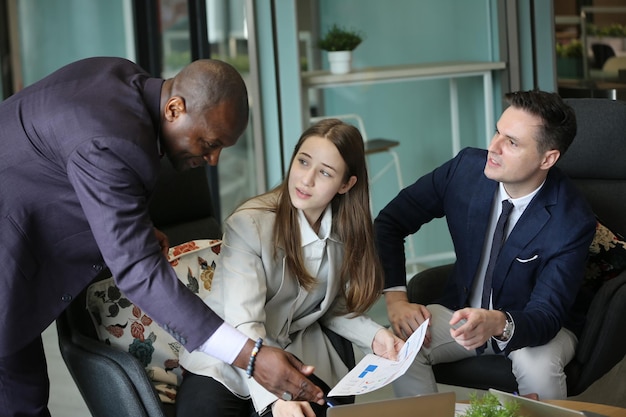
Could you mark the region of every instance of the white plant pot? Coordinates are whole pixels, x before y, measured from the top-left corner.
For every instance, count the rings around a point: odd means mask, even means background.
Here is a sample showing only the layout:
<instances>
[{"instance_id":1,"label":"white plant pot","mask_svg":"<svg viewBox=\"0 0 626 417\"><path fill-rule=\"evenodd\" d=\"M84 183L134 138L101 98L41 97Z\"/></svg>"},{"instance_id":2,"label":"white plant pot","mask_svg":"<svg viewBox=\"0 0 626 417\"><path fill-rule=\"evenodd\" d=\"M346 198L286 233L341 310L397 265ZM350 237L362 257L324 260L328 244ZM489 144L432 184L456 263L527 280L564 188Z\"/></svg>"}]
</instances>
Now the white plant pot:
<instances>
[{"instance_id":1,"label":"white plant pot","mask_svg":"<svg viewBox=\"0 0 626 417\"><path fill-rule=\"evenodd\" d=\"M328 51L328 58L330 66L330 72L333 74L345 74L350 72L351 68L352 55L352 51Z\"/></svg>"}]
</instances>

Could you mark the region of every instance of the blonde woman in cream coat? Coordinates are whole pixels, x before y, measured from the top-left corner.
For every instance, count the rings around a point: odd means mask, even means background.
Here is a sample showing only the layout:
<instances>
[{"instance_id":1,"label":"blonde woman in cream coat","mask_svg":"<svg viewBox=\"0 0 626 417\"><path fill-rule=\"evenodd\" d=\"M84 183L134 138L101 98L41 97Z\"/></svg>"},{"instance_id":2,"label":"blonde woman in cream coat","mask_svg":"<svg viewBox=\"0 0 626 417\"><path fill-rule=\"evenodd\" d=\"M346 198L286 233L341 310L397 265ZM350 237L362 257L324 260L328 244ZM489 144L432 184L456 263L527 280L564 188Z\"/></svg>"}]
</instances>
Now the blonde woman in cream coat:
<instances>
[{"instance_id":1,"label":"blonde woman in cream coat","mask_svg":"<svg viewBox=\"0 0 626 417\"><path fill-rule=\"evenodd\" d=\"M319 122L304 132L295 148L287 179L275 189L244 203L226 220L219 264L216 269L211 292L204 301L227 322L253 339L284 349L315 368L314 381L332 387L349 371L322 330L323 326L348 339L364 351L395 360L403 341L363 314L381 295L383 279L373 240L373 229L368 196L368 181L362 137L356 128L336 119L327 119ZM187 370L177 397L177 417L274 415L279 416L325 416L324 408L312 403L287 400L298 393L286 393L280 399L259 385L243 371L211 357L184 351L180 358L181 365Z\"/></svg>"}]
</instances>

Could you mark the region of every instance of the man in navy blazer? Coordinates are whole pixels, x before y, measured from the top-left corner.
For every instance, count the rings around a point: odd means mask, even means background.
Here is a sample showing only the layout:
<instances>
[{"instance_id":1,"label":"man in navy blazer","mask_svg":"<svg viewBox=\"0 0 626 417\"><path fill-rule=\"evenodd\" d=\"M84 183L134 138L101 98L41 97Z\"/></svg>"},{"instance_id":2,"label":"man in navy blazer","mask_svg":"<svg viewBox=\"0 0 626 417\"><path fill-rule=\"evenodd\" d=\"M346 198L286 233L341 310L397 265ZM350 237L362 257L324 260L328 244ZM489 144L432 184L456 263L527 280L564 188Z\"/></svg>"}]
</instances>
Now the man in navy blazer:
<instances>
[{"instance_id":1,"label":"man in navy blazer","mask_svg":"<svg viewBox=\"0 0 626 417\"><path fill-rule=\"evenodd\" d=\"M0 416L49 416L47 405L49 387L41 333L107 265L121 290L190 351L197 349L244 369L251 363L250 374L265 387L280 396L286 391L300 398L323 403L321 390L306 378L313 370L282 350L264 346L252 355L256 343L231 327L181 284L164 256L168 247L167 238L153 227L147 207L157 179L161 156L166 155L178 170L217 164L221 149L235 144L247 125L249 112L245 82L232 66L216 60L196 60L170 80L154 78L130 61L118 58L89 58L66 66L0 103L0 275L0 396Z\"/></svg>"},{"instance_id":2,"label":"man in navy blazer","mask_svg":"<svg viewBox=\"0 0 626 417\"><path fill-rule=\"evenodd\" d=\"M452 159L403 190L381 211L375 221L378 247L386 276L385 297L389 318L395 333L405 338L428 317L431 321L429 333L424 346L410 369L393 384L396 395L407 396L437 391L431 366L480 354L504 354L510 357L521 394L537 393L543 399L567 397L564 367L573 358L582 319L572 312L572 306L582 282L588 250L595 231L596 220L589 206L570 181L554 164L570 145L577 131L574 112L557 94L538 91L507 93L508 106L497 122L495 134L487 150L465 149ZM408 303L403 239L431 220L445 216L456 252L456 262L443 296L433 304L426 306ZM486 304L481 304L483 285L490 256L492 238L504 199L514 205L504 232L506 237L493 268L492 285L487 287Z\"/></svg>"}]
</instances>

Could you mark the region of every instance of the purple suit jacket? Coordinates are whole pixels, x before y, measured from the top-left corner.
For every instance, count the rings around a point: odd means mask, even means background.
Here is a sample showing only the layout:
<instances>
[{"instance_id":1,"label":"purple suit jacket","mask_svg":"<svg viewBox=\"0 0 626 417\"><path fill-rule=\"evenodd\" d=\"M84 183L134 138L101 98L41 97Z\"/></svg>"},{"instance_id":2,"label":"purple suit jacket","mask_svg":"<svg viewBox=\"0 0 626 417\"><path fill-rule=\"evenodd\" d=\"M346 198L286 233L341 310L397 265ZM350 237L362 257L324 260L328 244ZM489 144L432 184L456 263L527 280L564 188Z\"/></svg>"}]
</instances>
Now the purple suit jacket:
<instances>
[{"instance_id":1,"label":"purple suit jacket","mask_svg":"<svg viewBox=\"0 0 626 417\"><path fill-rule=\"evenodd\" d=\"M495 265L493 287L493 308L508 311L515 321L515 331L506 348L506 352L524 347L541 345L550 341L563 326L578 333L584 318L572 308L582 282L588 250L594 234L596 221L590 207L568 178L557 167L550 170L543 186L527 207L506 240ZM481 256L493 199L498 186L498 182L488 179L483 172L487 156L486 150L467 148L452 159L406 188L382 210L375 220L378 246L384 269L387 288L406 284L403 238L415 232L424 224L435 218L446 217L456 255L456 263L443 296L436 302L454 310L466 307Z\"/></svg>"},{"instance_id":2,"label":"purple suit jacket","mask_svg":"<svg viewBox=\"0 0 626 417\"><path fill-rule=\"evenodd\" d=\"M0 103L0 269L0 317L4 318L0 331L0 357L13 353L38 336L94 278L105 266L109 267L122 291L189 350L197 348L221 325L222 320L181 284L160 250L147 209L149 199L157 178L159 166L158 144L160 95L163 80L152 78L132 62L117 58L90 58L67 66Z\"/></svg>"}]
</instances>

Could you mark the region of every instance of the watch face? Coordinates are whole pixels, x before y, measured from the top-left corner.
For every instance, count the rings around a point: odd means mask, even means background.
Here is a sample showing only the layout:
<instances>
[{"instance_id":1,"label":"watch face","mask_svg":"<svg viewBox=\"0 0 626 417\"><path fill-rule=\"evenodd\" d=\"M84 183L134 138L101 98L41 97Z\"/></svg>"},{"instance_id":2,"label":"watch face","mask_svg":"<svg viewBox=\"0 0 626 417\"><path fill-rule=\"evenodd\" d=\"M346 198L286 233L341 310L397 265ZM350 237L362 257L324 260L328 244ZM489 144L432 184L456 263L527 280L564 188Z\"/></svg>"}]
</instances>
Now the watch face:
<instances>
[{"instance_id":1,"label":"watch face","mask_svg":"<svg viewBox=\"0 0 626 417\"><path fill-rule=\"evenodd\" d=\"M507 339L510 337L512 331L513 325L513 324L511 321L507 320L503 331L503 337Z\"/></svg>"},{"instance_id":2,"label":"watch face","mask_svg":"<svg viewBox=\"0 0 626 417\"><path fill-rule=\"evenodd\" d=\"M509 340L513 331L514 327L514 323L509 313L502 311L505 315L506 319L505 321L505 325L500 336L492 336L495 338L501 341L505 342Z\"/></svg>"},{"instance_id":3,"label":"watch face","mask_svg":"<svg viewBox=\"0 0 626 417\"><path fill-rule=\"evenodd\" d=\"M504 313L506 314L506 318L505 325L504 327L501 336L497 338L502 341L508 341L511 335L513 328L513 323L508 313Z\"/></svg>"}]
</instances>

